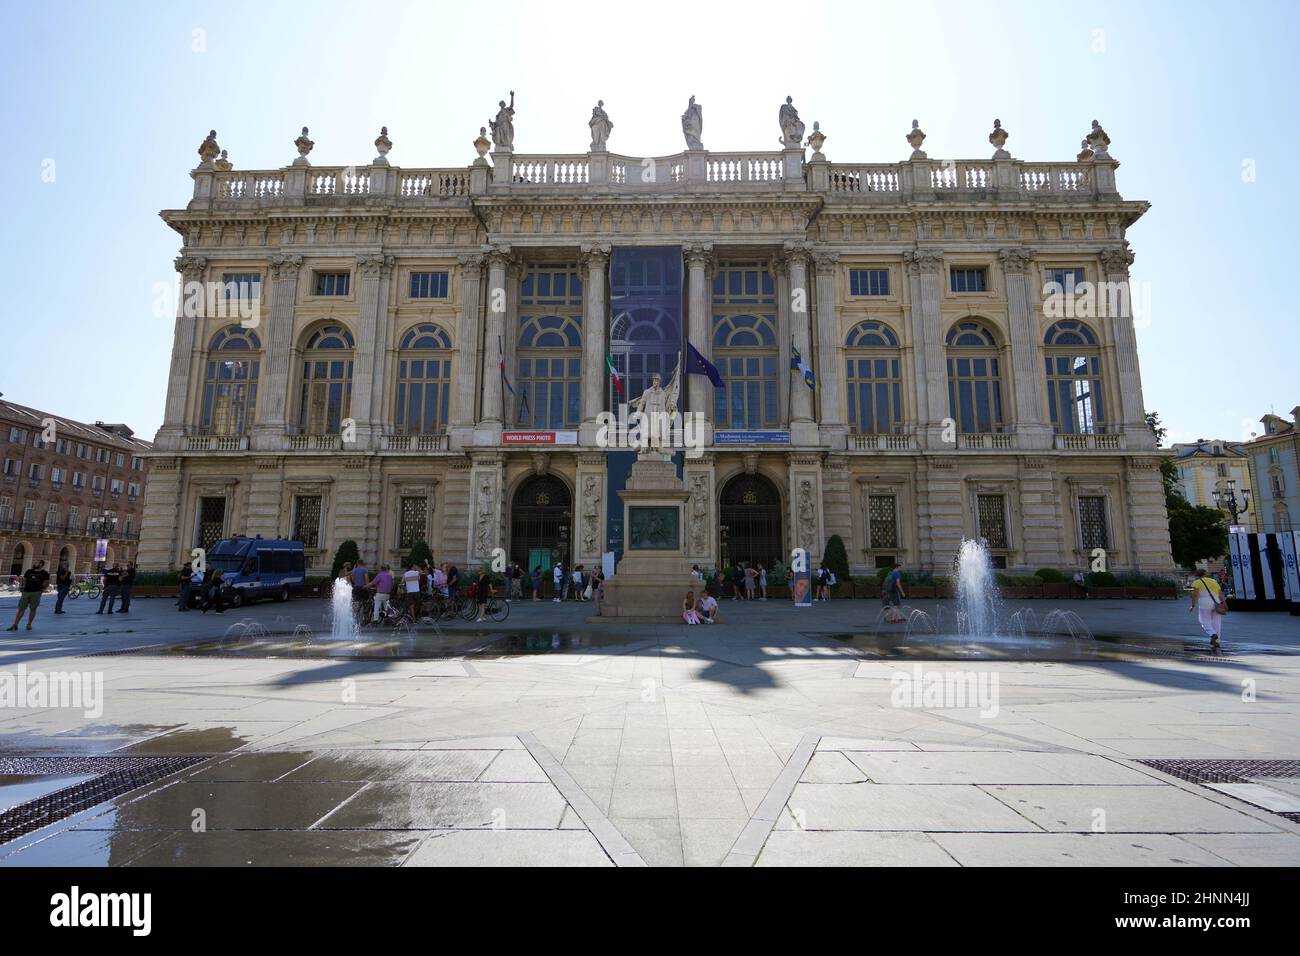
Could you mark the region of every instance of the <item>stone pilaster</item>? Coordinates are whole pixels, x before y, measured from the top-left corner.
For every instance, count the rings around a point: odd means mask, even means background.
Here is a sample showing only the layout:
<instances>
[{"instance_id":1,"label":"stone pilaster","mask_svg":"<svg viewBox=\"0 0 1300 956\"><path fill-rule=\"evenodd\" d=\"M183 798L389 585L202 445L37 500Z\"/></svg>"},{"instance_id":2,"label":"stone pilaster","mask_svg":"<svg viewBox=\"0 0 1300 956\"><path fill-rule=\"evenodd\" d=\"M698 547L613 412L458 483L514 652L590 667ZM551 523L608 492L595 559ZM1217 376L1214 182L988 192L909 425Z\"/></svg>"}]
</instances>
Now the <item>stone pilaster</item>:
<instances>
[{"instance_id":1,"label":"stone pilaster","mask_svg":"<svg viewBox=\"0 0 1300 956\"><path fill-rule=\"evenodd\" d=\"M607 363L608 294L606 280L606 272L611 250L608 244L584 244L581 248L582 260L585 267L583 329L584 363L582 401L582 422L589 428L594 429L596 417L605 410L608 378Z\"/></svg>"},{"instance_id":2,"label":"stone pilaster","mask_svg":"<svg viewBox=\"0 0 1300 956\"><path fill-rule=\"evenodd\" d=\"M171 360L164 412L164 421L156 437L156 444L159 449L177 450L181 448L187 424L186 418L189 400L191 374L195 350L207 343L195 343L201 315L189 315L191 298L186 294L186 287L193 282L204 282L208 261L202 256L183 255L175 259L175 268L181 276L182 284L177 303Z\"/></svg>"},{"instance_id":3,"label":"stone pilaster","mask_svg":"<svg viewBox=\"0 0 1300 956\"><path fill-rule=\"evenodd\" d=\"M149 475L144 491L144 504L141 522L137 562L141 570L171 570L184 562L179 560L181 545L179 540L181 515L183 506L184 459L177 457L151 457L149 461Z\"/></svg>"},{"instance_id":4,"label":"stone pilaster","mask_svg":"<svg viewBox=\"0 0 1300 956\"><path fill-rule=\"evenodd\" d=\"M380 458L356 455L331 460L328 467L335 474L330 543L331 551L336 549L342 541L350 539L356 542L363 560L375 563L379 553L379 499L381 491Z\"/></svg>"},{"instance_id":5,"label":"stone pilaster","mask_svg":"<svg viewBox=\"0 0 1300 956\"><path fill-rule=\"evenodd\" d=\"M1041 340L1038 330L1037 314L1040 297L1036 289L1032 266L1034 251L1021 248L1005 248L998 252L1005 279L1008 306L1012 376L1015 400L1015 431L1020 449L1047 449L1053 447L1052 431L1045 408Z\"/></svg>"},{"instance_id":6,"label":"stone pilaster","mask_svg":"<svg viewBox=\"0 0 1300 956\"><path fill-rule=\"evenodd\" d=\"M456 328L455 387L450 415L453 444L463 446L471 442L476 418L476 401L478 394L482 272L485 256L479 253L461 255L458 260L461 286Z\"/></svg>"},{"instance_id":7,"label":"stone pilaster","mask_svg":"<svg viewBox=\"0 0 1300 956\"><path fill-rule=\"evenodd\" d=\"M852 563L854 553L861 554L862 544L856 542L854 534L852 490L848 465L848 456L841 454L828 454L822 472L822 506L824 533L827 540L832 535L838 534L843 540L848 557Z\"/></svg>"},{"instance_id":8,"label":"stone pilaster","mask_svg":"<svg viewBox=\"0 0 1300 956\"><path fill-rule=\"evenodd\" d=\"M778 308L787 316L784 324L793 338L793 346L810 367L813 361L810 324L809 291L807 276L807 242L787 242L784 247L783 263L787 284L787 294L779 303ZM813 418L813 391L792 375L790 402L790 423L792 442L797 445L814 445L818 440L816 423Z\"/></svg>"},{"instance_id":9,"label":"stone pilaster","mask_svg":"<svg viewBox=\"0 0 1300 956\"><path fill-rule=\"evenodd\" d=\"M822 444L832 448L843 448L847 431L841 410L844 373L842 339L840 333L836 289L836 268L839 254L819 250L812 255L816 270L816 319L817 341L816 345L818 389L820 401L820 419Z\"/></svg>"},{"instance_id":10,"label":"stone pilaster","mask_svg":"<svg viewBox=\"0 0 1300 956\"><path fill-rule=\"evenodd\" d=\"M1098 312L1109 324L1114 345L1119 382L1120 411L1126 446L1130 448L1154 448L1156 444L1154 436L1146 424L1137 352L1129 277L1129 267L1135 258L1126 245L1102 250L1100 258L1107 285L1096 296ZM1121 289L1119 296L1111 296L1108 290L1115 288ZM1122 307L1114 310L1108 307L1117 301ZM1111 311L1118 311L1124 314L1110 315Z\"/></svg>"},{"instance_id":11,"label":"stone pilaster","mask_svg":"<svg viewBox=\"0 0 1300 956\"><path fill-rule=\"evenodd\" d=\"M913 373L917 384L918 441L922 448L938 449L953 448L952 444L943 442L943 420L949 417L944 332L941 313L943 257L935 251L905 252L903 258L911 286L911 315L912 337L915 344Z\"/></svg>"},{"instance_id":12,"label":"stone pilaster","mask_svg":"<svg viewBox=\"0 0 1300 956\"><path fill-rule=\"evenodd\" d=\"M1151 573L1171 573L1175 568L1171 553L1168 519L1163 486L1157 458L1129 458L1124 473L1124 489L1128 522L1130 563L1135 570Z\"/></svg>"},{"instance_id":13,"label":"stone pilaster","mask_svg":"<svg viewBox=\"0 0 1300 956\"><path fill-rule=\"evenodd\" d=\"M687 340L708 360L712 360L713 325L712 320L712 293L710 274L713 263L712 243L698 243L687 247L686 260L688 271L688 329ZM702 375L688 375L682 370L687 386L688 410L702 414L711 424L713 419L714 389L710 381ZM706 436L710 444L711 437Z\"/></svg>"},{"instance_id":14,"label":"stone pilaster","mask_svg":"<svg viewBox=\"0 0 1300 956\"><path fill-rule=\"evenodd\" d=\"M467 544L467 563L475 563L492 559L494 550L503 545L503 519L504 457L498 453L474 455L470 472L470 500L474 503L469 516L469 536Z\"/></svg>"},{"instance_id":15,"label":"stone pilaster","mask_svg":"<svg viewBox=\"0 0 1300 956\"><path fill-rule=\"evenodd\" d=\"M717 564L719 550L717 541L718 527L716 473L716 462L713 453L706 453L697 458L685 457L683 471L684 484L690 496L686 504L686 524L684 529L687 560L692 564L698 564L703 568Z\"/></svg>"},{"instance_id":16,"label":"stone pilaster","mask_svg":"<svg viewBox=\"0 0 1300 956\"><path fill-rule=\"evenodd\" d=\"M282 446L285 439L290 403L290 374L293 350L294 311L297 295L297 283L303 260L301 256L272 256L270 265L271 289L269 308L265 310L262 332L263 356L260 373L255 424L253 429L252 444L256 449L274 450Z\"/></svg>"},{"instance_id":17,"label":"stone pilaster","mask_svg":"<svg viewBox=\"0 0 1300 956\"><path fill-rule=\"evenodd\" d=\"M574 562L586 564L590 567L600 565L601 557L607 546L606 535L608 509L611 505L607 500L606 458L603 454L582 454L578 456L575 483L575 525ZM617 500L612 506L619 507Z\"/></svg>"},{"instance_id":18,"label":"stone pilaster","mask_svg":"<svg viewBox=\"0 0 1300 956\"><path fill-rule=\"evenodd\" d=\"M359 277L358 292L358 316L352 392L349 417L355 421L355 433L352 441L348 443L345 429L343 446L345 450L364 450L374 447L385 417L382 410L383 362L387 339L386 305L388 280L395 263L395 256L363 255L356 259L356 270Z\"/></svg>"},{"instance_id":19,"label":"stone pilaster","mask_svg":"<svg viewBox=\"0 0 1300 956\"><path fill-rule=\"evenodd\" d=\"M821 558L825 541L821 485L822 473L822 463L820 454L795 453L788 455L788 552L799 547L807 549L814 566ZM784 560L789 560L788 553Z\"/></svg>"},{"instance_id":20,"label":"stone pilaster","mask_svg":"<svg viewBox=\"0 0 1300 956\"><path fill-rule=\"evenodd\" d=\"M946 574L965 533L964 494L963 481L955 458L928 456L917 460L915 485L917 500L917 517L916 521L918 566L920 570L932 573Z\"/></svg>"},{"instance_id":21,"label":"stone pilaster","mask_svg":"<svg viewBox=\"0 0 1300 956\"><path fill-rule=\"evenodd\" d=\"M464 566L469 558L467 543L470 537L471 497L471 487L470 483L471 463L468 458L454 460L448 469L438 502L442 516L440 534L442 551L435 555L438 560L451 559ZM435 538L440 535L435 530Z\"/></svg>"},{"instance_id":22,"label":"stone pilaster","mask_svg":"<svg viewBox=\"0 0 1300 956\"><path fill-rule=\"evenodd\" d=\"M1074 566L1068 545L1070 538L1063 513L1061 496L1054 465L1057 459L1045 457L1033 457L1020 460L1019 492L1022 527L1021 548L1025 565L1033 570L1048 567L1061 569Z\"/></svg>"},{"instance_id":23,"label":"stone pilaster","mask_svg":"<svg viewBox=\"0 0 1300 956\"><path fill-rule=\"evenodd\" d=\"M482 349L482 407L478 430L493 433L498 441L505 420L503 391L504 387L500 372L501 345L504 341L504 328L509 305L508 275L511 263L511 254L508 245L493 246L487 257L489 273L487 302Z\"/></svg>"},{"instance_id":24,"label":"stone pilaster","mask_svg":"<svg viewBox=\"0 0 1300 956\"><path fill-rule=\"evenodd\" d=\"M245 533L251 536L261 535L267 538L275 538L292 533L289 527L291 502L284 497L284 480L283 459L278 457L253 458L249 477L246 504L247 509L244 523Z\"/></svg>"}]
</instances>

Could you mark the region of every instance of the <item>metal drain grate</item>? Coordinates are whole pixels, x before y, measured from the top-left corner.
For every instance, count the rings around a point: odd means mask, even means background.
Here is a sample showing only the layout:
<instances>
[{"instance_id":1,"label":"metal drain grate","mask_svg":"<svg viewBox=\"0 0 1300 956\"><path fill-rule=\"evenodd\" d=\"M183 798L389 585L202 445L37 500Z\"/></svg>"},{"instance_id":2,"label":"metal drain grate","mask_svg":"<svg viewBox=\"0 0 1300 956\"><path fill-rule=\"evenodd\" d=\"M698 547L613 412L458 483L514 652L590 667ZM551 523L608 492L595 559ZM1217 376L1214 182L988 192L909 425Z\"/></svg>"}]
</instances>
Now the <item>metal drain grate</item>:
<instances>
[{"instance_id":1,"label":"metal drain grate","mask_svg":"<svg viewBox=\"0 0 1300 956\"><path fill-rule=\"evenodd\" d=\"M208 756L122 756L0 756L0 775L61 776L96 774L94 779L61 789L0 812L0 845L7 842L207 760Z\"/></svg>"},{"instance_id":2,"label":"metal drain grate","mask_svg":"<svg viewBox=\"0 0 1300 956\"><path fill-rule=\"evenodd\" d=\"M1220 759L1144 759L1137 762L1196 784L1250 783L1256 778L1300 778L1300 760Z\"/></svg>"}]
</instances>

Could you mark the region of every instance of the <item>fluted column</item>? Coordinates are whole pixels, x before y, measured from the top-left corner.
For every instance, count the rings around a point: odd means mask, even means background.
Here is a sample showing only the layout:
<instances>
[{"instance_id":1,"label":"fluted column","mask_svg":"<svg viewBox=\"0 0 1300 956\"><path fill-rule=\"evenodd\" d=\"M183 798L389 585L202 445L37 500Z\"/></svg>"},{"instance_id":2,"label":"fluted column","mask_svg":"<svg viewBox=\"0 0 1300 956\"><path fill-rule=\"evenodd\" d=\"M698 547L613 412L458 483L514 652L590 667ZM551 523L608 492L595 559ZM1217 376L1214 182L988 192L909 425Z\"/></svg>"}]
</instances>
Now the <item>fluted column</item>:
<instances>
[{"instance_id":1,"label":"fluted column","mask_svg":"<svg viewBox=\"0 0 1300 956\"><path fill-rule=\"evenodd\" d=\"M585 266L584 287L583 339L584 359L582 401L582 422L594 423L596 416L605 411L607 371L606 367L608 299L606 272L610 254L610 246L601 244L593 245L584 244L581 248L582 261Z\"/></svg>"},{"instance_id":2,"label":"fluted column","mask_svg":"<svg viewBox=\"0 0 1300 956\"><path fill-rule=\"evenodd\" d=\"M1033 250L1006 247L998 252L1006 282L1012 371L1016 413L1015 428L1018 449L1043 449L1052 447L1052 432L1046 416L1041 343L1037 319L1039 297L1036 290L1032 266Z\"/></svg>"},{"instance_id":3,"label":"fluted column","mask_svg":"<svg viewBox=\"0 0 1300 956\"><path fill-rule=\"evenodd\" d=\"M195 348L197 328L202 316L188 314L191 310L187 304L190 300L186 293L186 284L204 281L208 261L204 257L183 255L175 259L175 267L182 280L182 286L177 301L172 352L163 423L157 435L158 448L177 449L181 447L185 430L193 355Z\"/></svg>"},{"instance_id":4,"label":"fluted column","mask_svg":"<svg viewBox=\"0 0 1300 956\"><path fill-rule=\"evenodd\" d=\"M943 323L941 314L943 257L937 251L906 252L903 257L911 286L912 333L915 344L913 356L913 370L916 380L919 425L917 429L918 439L923 448L952 448L952 442L943 442L944 420L950 416L948 397Z\"/></svg>"},{"instance_id":5,"label":"fluted column","mask_svg":"<svg viewBox=\"0 0 1300 956\"><path fill-rule=\"evenodd\" d=\"M455 389L450 413L453 443L464 445L471 441L475 420L475 407L478 391L480 314L481 307L482 268L486 258L481 252L459 256L458 262L460 273L460 298L456 326Z\"/></svg>"},{"instance_id":6,"label":"fluted column","mask_svg":"<svg viewBox=\"0 0 1300 956\"><path fill-rule=\"evenodd\" d=\"M712 361L712 294L709 274L713 259L712 243L698 243L687 248L686 255L688 274L688 341L708 360ZM704 415L707 421L712 422L714 405L714 387L707 377L699 375L687 375L688 410Z\"/></svg>"},{"instance_id":7,"label":"fluted column","mask_svg":"<svg viewBox=\"0 0 1300 956\"><path fill-rule=\"evenodd\" d=\"M380 427L382 396L382 373L378 370L382 361L386 342L386 324L383 305L385 284L395 263L395 256L364 255L357 258L356 267L359 278L358 293L358 316L352 392L349 413L356 425L354 441L344 443L345 447L369 449Z\"/></svg>"},{"instance_id":8,"label":"fluted column","mask_svg":"<svg viewBox=\"0 0 1300 956\"><path fill-rule=\"evenodd\" d=\"M809 295L807 276L807 244L803 242L787 242L784 247L783 264L786 272L787 292L779 305L786 317L785 325L793 339L794 346L806 363L812 363L810 324ZM816 427L813 417L812 390L803 382L792 377L791 388L791 423L792 441L796 444L817 444Z\"/></svg>"},{"instance_id":9,"label":"fluted column","mask_svg":"<svg viewBox=\"0 0 1300 956\"><path fill-rule=\"evenodd\" d=\"M1155 448L1156 441L1146 422L1138 361L1129 271L1135 255L1126 246L1102 249L1100 257L1107 285L1096 296L1098 313L1110 324L1119 376L1119 408L1127 448ZM1118 295L1110 295L1111 289L1119 289Z\"/></svg>"},{"instance_id":10,"label":"fluted column","mask_svg":"<svg viewBox=\"0 0 1300 956\"><path fill-rule=\"evenodd\" d=\"M817 251L813 256L816 272L816 297L817 361L816 370L820 403L820 422L822 435L832 447L842 447L846 432L841 409L844 370L842 358L843 353L838 314L835 277L838 254L826 251Z\"/></svg>"},{"instance_id":11,"label":"fluted column","mask_svg":"<svg viewBox=\"0 0 1300 956\"><path fill-rule=\"evenodd\" d=\"M507 283L510 261L510 250L508 246L500 245L492 248L487 257L489 274L482 354L482 408L479 424L487 428L502 429L504 421L503 384L500 373L500 345L504 340L504 324L509 305L509 292Z\"/></svg>"},{"instance_id":12,"label":"fluted column","mask_svg":"<svg viewBox=\"0 0 1300 956\"><path fill-rule=\"evenodd\" d=\"M257 408L252 443L254 448L272 450L282 447L285 439L291 388L290 376L293 347L294 310L297 294L297 284L302 265L302 256L276 255L270 261L271 291L269 308L264 310L264 319L260 333L263 346L263 355L259 378Z\"/></svg>"}]
</instances>

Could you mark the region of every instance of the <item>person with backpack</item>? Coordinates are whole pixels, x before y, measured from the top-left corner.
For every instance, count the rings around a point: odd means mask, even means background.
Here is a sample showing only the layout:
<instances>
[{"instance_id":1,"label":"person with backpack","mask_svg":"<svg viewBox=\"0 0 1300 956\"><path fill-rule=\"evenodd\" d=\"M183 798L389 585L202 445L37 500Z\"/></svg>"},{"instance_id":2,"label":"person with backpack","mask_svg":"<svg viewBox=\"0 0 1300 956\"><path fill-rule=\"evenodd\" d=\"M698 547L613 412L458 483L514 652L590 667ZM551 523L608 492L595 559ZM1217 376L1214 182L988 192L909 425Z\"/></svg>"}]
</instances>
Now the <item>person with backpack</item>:
<instances>
[{"instance_id":1,"label":"person with backpack","mask_svg":"<svg viewBox=\"0 0 1300 956\"><path fill-rule=\"evenodd\" d=\"M1217 650L1220 646L1223 618L1229 612L1220 583L1208 575L1201 575L1191 583L1191 605L1188 612L1196 614L1201 627L1210 638L1210 647Z\"/></svg>"}]
</instances>

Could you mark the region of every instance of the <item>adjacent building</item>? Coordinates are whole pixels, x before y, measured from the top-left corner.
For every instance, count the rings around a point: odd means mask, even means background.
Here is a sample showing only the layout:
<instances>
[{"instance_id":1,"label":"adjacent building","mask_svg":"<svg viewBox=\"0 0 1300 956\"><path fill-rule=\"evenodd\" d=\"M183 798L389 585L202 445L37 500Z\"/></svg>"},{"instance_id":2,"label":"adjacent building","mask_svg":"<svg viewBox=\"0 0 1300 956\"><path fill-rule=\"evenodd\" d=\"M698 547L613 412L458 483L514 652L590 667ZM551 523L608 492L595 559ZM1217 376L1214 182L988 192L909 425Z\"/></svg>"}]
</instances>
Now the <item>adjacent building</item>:
<instances>
[{"instance_id":1,"label":"adjacent building","mask_svg":"<svg viewBox=\"0 0 1300 956\"><path fill-rule=\"evenodd\" d=\"M185 289L217 290L216 295L179 297L164 423L155 440L140 551L145 567L174 567L194 548L235 533L302 538L317 569L344 539L356 540L367 560L396 562L421 538L439 555L467 563L502 553L528 567L599 562L603 552L622 549L620 491L633 453L611 445L605 419L659 378L666 385L692 347L721 373L721 388L699 373L682 375L680 409L701 425L693 452L679 457L691 518L682 532L690 559L704 566L779 561L800 545L819 558L831 534L842 537L856 572L904 561L913 569L945 572L963 537L986 538L998 566L1079 568L1103 551L1111 568L1162 571L1172 568L1158 457L1144 414L1135 341L1127 231L1149 206L1119 195L1107 134L1095 123L1081 154L1065 163L1013 159L1000 123L993 128L991 159L930 159L914 126L902 163L837 163L826 158L820 128L806 140L794 106L781 109L781 151L712 152L701 145L701 114L693 104L682 118L688 149L655 158L609 153L603 119L588 153L535 156L514 152L514 110L506 106L469 166L418 169L390 164L386 129L369 164L313 167L307 130L294 142L299 156L280 169L234 170L212 134L200 147L189 203L160 214L182 242L176 265Z\"/></svg>"},{"instance_id":2,"label":"adjacent building","mask_svg":"<svg viewBox=\"0 0 1300 956\"><path fill-rule=\"evenodd\" d=\"M1254 490L1255 529L1261 532L1282 532L1300 529L1300 406L1291 410L1292 420L1270 413L1262 417L1263 433L1245 444Z\"/></svg>"},{"instance_id":3,"label":"adjacent building","mask_svg":"<svg viewBox=\"0 0 1300 956\"><path fill-rule=\"evenodd\" d=\"M1176 443L1171 446L1173 461L1177 469L1179 485L1186 499L1193 505L1214 508L1220 507L1215 493L1221 498L1230 486L1242 504L1253 497L1253 484L1251 480L1249 459L1244 443L1224 440L1199 439L1192 443Z\"/></svg>"},{"instance_id":4,"label":"adjacent building","mask_svg":"<svg viewBox=\"0 0 1300 956\"><path fill-rule=\"evenodd\" d=\"M96 542L105 541L104 562L135 560L141 524L151 442L136 438L127 425L99 422L88 424L7 401L0 401L0 439L3 443L3 474L0 483L0 573L20 574L42 558L51 571L62 564L77 573L92 573L103 561L96 559Z\"/></svg>"}]
</instances>

